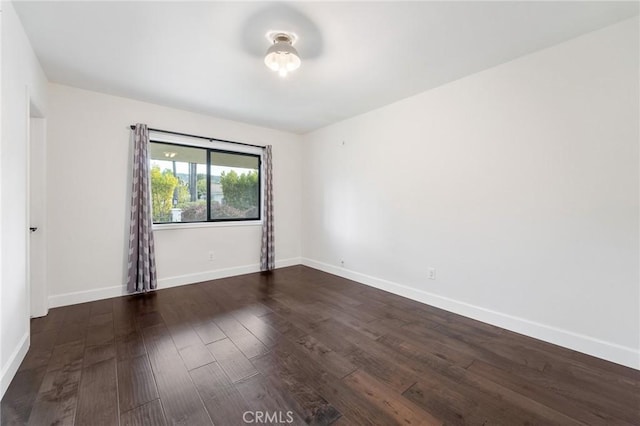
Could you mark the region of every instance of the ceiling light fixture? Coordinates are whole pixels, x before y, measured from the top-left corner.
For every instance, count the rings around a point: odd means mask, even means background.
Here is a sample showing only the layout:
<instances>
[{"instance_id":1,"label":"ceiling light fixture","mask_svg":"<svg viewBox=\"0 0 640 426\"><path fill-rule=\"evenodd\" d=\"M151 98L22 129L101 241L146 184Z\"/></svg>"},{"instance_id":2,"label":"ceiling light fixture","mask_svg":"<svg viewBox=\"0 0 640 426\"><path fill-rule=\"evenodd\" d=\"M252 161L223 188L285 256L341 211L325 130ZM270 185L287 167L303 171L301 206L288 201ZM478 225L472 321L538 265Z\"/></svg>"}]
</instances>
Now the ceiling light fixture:
<instances>
[{"instance_id":1,"label":"ceiling light fixture","mask_svg":"<svg viewBox=\"0 0 640 426\"><path fill-rule=\"evenodd\" d=\"M169 158L173 158L175 157L177 153L175 152L164 152L165 157Z\"/></svg>"},{"instance_id":2,"label":"ceiling light fixture","mask_svg":"<svg viewBox=\"0 0 640 426\"><path fill-rule=\"evenodd\" d=\"M297 51L293 46L295 39L293 35L281 32L269 34L269 38L273 41L273 45L268 48L264 61L266 66L270 69L277 72L282 77L286 77L288 73L299 68L301 64L301 61Z\"/></svg>"}]
</instances>

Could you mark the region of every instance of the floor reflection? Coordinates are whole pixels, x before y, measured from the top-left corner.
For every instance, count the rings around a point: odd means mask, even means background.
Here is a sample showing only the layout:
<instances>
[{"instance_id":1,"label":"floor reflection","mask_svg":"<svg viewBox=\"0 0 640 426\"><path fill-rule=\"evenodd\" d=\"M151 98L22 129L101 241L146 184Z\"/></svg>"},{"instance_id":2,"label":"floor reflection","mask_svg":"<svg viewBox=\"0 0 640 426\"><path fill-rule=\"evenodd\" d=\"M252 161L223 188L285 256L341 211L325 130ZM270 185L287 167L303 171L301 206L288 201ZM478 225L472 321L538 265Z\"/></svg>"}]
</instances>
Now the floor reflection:
<instances>
[{"instance_id":1,"label":"floor reflection","mask_svg":"<svg viewBox=\"0 0 640 426\"><path fill-rule=\"evenodd\" d=\"M260 275L261 281L259 286L260 296L260 300L270 300L275 290L274 278L274 274L271 272L265 272Z\"/></svg>"}]
</instances>

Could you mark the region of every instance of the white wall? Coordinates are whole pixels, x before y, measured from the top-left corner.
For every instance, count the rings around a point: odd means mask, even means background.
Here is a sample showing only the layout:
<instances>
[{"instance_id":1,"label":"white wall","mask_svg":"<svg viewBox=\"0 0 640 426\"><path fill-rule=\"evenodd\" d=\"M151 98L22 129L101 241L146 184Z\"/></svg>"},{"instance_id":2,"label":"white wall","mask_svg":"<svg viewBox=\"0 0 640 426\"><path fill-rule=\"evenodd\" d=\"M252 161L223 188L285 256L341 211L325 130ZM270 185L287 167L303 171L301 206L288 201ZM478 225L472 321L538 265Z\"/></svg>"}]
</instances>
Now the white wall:
<instances>
[{"instance_id":1,"label":"white wall","mask_svg":"<svg viewBox=\"0 0 640 426\"><path fill-rule=\"evenodd\" d=\"M50 83L49 90L50 113L48 123L47 181L48 189L47 206L48 226L47 275L51 307L122 294L126 279L126 255L128 248L128 211L130 188L130 125L140 121L151 127L255 144L273 144L273 154L276 256L277 266L300 263L300 163L301 155L300 136L132 100ZM259 226L238 225L155 231L159 288L258 270L261 230ZM209 251L215 251L216 259L211 263L208 258Z\"/></svg>"},{"instance_id":2,"label":"white wall","mask_svg":"<svg viewBox=\"0 0 640 426\"><path fill-rule=\"evenodd\" d=\"M307 264L510 329L640 369L639 212L639 112L638 19L635 18L471 76L374 111L305 135L303 187L303 261ZM428 265L437 269L435 281L426 279Z\"/></svg>"},{"instance_id":3,"label":"white wall","mask_svg":"<svg viewBox=\"0 0 640 426\"><path fill-rule=\"evenodd\" d=\"M1 82L1 114L0 174L1 178L0 197L1 272L0 276L1 300L0 360L1 372L0 395L4 393L28 348L29 338L29 299L26 276L27 270L27 159L29 103L36 107L40 113L46 115L46 79L11 3L3 0L1 16L1 53L2 57Z\"/></svg>"}]
</instances>

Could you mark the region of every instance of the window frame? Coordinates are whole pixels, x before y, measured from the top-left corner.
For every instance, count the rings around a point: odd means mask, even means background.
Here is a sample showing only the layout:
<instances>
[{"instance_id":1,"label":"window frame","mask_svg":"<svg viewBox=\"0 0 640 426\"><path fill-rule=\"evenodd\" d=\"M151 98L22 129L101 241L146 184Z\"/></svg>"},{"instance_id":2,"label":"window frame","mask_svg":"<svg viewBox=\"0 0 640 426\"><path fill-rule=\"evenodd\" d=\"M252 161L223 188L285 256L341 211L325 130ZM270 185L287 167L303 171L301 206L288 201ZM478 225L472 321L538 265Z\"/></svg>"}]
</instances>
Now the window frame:
<instances>
[{"instance_id":1,"label":"window frame","mask_svg":"<svg viewBox=\"0 0 640 426\"><path fill-rule=\"evenodd\" d=\"M177 137L163 134L161 138L158 133L151 131L149 142L176 146L190 147L196 149L204 149L206 152L206 174L207 186L206 209L207 219L202 221L178 222L153 222L152 226L153 230L169 229L209 227L214 226L231 226L262 225L264 196L263 198L263 150L260 148L241 146L230 148L230 142L225 142L213 140L188 140L196 138L186 137ZM211 169L212 165L211 160L214 152L256 157L258 161L258 218L235 218L213 219L211 216ZM151 170L151 164L149 164L149 174ZM149 163L154 160L149 157Z\"/></svg>"}]
</instances>

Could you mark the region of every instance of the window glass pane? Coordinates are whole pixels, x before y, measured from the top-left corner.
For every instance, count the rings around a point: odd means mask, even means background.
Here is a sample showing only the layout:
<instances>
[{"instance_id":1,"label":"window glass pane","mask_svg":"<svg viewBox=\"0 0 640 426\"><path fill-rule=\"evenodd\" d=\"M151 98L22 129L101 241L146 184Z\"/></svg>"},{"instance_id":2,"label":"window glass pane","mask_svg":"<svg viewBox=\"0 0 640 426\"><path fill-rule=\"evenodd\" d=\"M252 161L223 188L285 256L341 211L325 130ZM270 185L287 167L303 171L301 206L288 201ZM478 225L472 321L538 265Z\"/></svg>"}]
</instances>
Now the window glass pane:
<instances>
[{"instance_id":1,"label":"window glass pane","mask_svg":"<svg viewBox=\"0 0 640 426\"><path fill-rule=\"evenodd\" d=\"M259 191L260 186L259 171L259 157L254 155L216 152L211 153L211 218L215 220L226 219L259 219L260 202Z\"/></svg>"},{"instance_id":2,"label":"window glass pane","mask_svg":"<svg viewBox=\"0 0 640 426\"><path fill-rule=\"evenodd\" d=\"M152 142L150 146L151 169L150 173L152 200L153 223L190 222L207 221L206 210L206 193L207 153L206 149Z\"/></svg>"}]
</instances>

